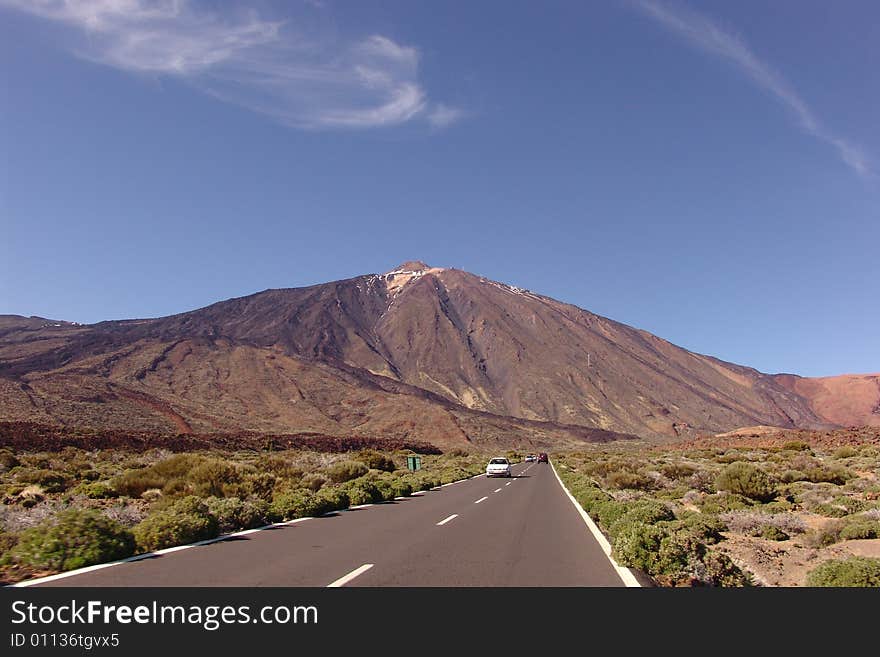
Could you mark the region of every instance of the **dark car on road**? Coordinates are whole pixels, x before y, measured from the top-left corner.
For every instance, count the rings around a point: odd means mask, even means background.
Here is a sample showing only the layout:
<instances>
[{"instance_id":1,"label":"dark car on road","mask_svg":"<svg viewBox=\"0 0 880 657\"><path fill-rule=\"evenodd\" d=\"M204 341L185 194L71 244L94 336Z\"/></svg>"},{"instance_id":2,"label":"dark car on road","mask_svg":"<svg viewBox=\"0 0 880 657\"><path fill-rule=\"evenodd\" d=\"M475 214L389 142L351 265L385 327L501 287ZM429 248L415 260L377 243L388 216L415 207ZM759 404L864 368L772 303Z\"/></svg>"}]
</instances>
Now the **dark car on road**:
<instances>
[{"instance_id":1,"label":"dark car on road","mask_svg":"<svg viewBox=\"0 0 880 657\"><path fill-rule=\"evenodd\" d=\"M539 453L537 460L539 462L547 463L548 461L548 457L547 453L541 452L543 453Z\"/></svg>"}]
</instances>

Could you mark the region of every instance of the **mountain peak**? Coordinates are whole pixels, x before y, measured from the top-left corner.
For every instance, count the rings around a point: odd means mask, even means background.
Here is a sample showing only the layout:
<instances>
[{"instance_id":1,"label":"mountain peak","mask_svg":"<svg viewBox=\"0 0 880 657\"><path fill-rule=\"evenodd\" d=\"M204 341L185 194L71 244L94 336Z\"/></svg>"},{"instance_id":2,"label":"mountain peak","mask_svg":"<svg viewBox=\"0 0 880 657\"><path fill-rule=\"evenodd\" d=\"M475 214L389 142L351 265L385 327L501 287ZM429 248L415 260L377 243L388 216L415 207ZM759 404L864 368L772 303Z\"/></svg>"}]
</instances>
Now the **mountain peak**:
<instances>
[{"instance_id":1,"label":"mountain peak","mask_svg":"<svg viewBox=\"0 0 880 657\"><path fill-rule=\"evenodd\" d=\"M397 272L423 272L433 268L421 261L414 260L404 262L388 273Z\"/></svg>"}]
</instances>

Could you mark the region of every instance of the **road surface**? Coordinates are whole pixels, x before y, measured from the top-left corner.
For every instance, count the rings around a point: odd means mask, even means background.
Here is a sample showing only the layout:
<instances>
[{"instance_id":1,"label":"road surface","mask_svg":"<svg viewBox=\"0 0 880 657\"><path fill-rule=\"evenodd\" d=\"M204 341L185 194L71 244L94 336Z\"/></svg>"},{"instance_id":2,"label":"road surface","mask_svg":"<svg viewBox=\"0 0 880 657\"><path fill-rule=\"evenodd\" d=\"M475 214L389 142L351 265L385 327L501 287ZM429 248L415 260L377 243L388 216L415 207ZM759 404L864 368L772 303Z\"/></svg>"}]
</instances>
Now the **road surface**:
<instances>
[{"instance_id":1,"label":"road surface","mask_svg":"<svg viewBox=\"0 0 880 657\"><path fill-rule=\"evenodd\" d=\"M264 586L511 586L534 587L583 586L624 586L621 579L558 482L549 463L525 463L514 465L514 478L478 477L388 503L372 505L229 538L212 544L188 548L46 582L40 586Z\"/></svg>"}]
</instances>

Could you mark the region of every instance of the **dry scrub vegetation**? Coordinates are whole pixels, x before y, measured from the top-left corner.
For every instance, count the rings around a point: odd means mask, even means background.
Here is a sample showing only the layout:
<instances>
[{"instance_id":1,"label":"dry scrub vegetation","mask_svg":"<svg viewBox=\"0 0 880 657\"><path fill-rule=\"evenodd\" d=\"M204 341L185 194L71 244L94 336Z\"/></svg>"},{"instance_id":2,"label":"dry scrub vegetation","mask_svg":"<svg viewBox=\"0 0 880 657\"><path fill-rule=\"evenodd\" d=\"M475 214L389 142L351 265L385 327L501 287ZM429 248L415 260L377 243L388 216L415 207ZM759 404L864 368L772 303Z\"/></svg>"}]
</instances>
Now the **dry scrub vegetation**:
<instances>
[{"instance_id":1,"label":"dry scrub vegetation","mask_svg":"<svg viewBox=\"0 0 880 657\"><path fill-rule=\"evenodd\" d=\"M616 445L557 455L553 458L563 482L609 538L617 563L642 570L663 586L880 586L880 448L873 444L832 446L792 440L779 444L712 447L655 447Z\"/></svg>"},{"instance_id":2,"label":"dry scrub vegetation","mask_svg":"<svg viewBox=\"0 0 880 657\"><path fill-rule=\"evenodd\" d=\"M412 450L380 451L372 448L335 454L302 449L278 451L202 451L175 454L162 448L135 453L125 449L87 450L70 446L59 451L37 452L0 448L0 583L9 583L214 537L218 535L301 517L319 515L356 505L386 501L481 473L487 456L454 449L444 454L421 454L422 469L414 473L406 470L406 457Z\"/></svg>"}]
</instances>

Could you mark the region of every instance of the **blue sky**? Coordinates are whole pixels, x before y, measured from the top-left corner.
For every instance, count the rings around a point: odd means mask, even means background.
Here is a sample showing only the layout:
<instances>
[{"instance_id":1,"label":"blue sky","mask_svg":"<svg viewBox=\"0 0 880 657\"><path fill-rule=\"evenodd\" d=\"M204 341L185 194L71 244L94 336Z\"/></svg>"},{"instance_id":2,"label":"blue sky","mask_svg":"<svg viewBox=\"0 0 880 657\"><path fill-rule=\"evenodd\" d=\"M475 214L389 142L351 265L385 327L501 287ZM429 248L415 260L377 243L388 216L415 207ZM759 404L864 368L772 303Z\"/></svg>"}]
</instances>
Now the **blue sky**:
<instances>
[{"instance_id":1,"label":"blue sky","mask_svg":"<svg viewBox=\"0 0 880 657\"><path fill-rule=\"evenodd\" d=\"M0 312L79 321L161 316L273 287L293 287L388 270L409 258L463 269L536 291L644 329L685 347L767 371L815 375L880 371L880 257L880 8L874 0L750 2L476 2L199 2L195 0L0 0Z\"/></svg>"}]
</instances>

